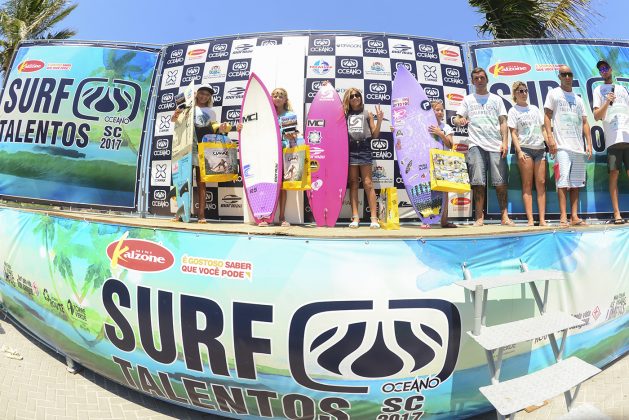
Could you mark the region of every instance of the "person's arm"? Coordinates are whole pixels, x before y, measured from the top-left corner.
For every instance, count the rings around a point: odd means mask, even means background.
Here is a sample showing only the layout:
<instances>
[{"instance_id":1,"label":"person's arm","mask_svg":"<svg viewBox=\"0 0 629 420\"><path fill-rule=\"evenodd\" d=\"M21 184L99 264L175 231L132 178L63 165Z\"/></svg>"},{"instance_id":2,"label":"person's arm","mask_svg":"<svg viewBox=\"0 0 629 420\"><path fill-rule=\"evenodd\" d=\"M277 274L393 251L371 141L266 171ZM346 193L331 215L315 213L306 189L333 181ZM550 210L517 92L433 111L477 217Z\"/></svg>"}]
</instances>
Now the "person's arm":
<instances>
[{"instance_id":1,"label":"person's arm","mask_svg":"<svg viewBox=\"0 0 629 420\"><path fill-rule=\"evenodd\" d=\"M587 117L584 115L582 118L582 125L583 133L586 139L586 152L588 159L590 159L592 155L592 143L590 127L588 122L587 121Z\"/></svg>"},{"instance_id":2,"label":"person's arm","mask_svg":"<svg viewBox=\"0 0 629 420\"><path fill-rule=\"evenodd\" d=\"M605 100L600 104L600 107L598 107L598 100L594 105L593 114L596 121L603 120L605 119L608 108L611 103L616 99L614 92L610 92L605 96ZM599 95L600 97L600 92Z\"/></svg>"},{"instance_id":3,"label":"person's arm","mask_svg":"<svg viewBox=\"0 0 629 420\"><path fill-rule=\"evenodd\" d=\"M544 108L544 125L548 142L549 148L550 150L553 144L556 151L557 147L552 130L552 122L553 111L548 108Z\"/></svg>"},{"instance_id":4,"label":"person's arm","mask_svg":"<svg viewBox=\"0 0 629 420\"><path fill-rule=\"evenodd\" d=\"M171 117L171 122L175 122L177 121L180 114L181 114L182 110L181 108L176 108L172 116Z\"/></svg>"},{"instance_id":5,"label":"person's arm","mask_svg":"<svg viewBox=\"0 0 629 420\"><path fill-rule=\"evenodd\" d=\"M453 120L453 123L458 126L461 127L462 127L468 124L468 120L464 117L462 115L456 114L456 115Z\"/></svg>"},{"instance_id":6,"label":"person's arm","mask_svg":"<svg viewBox=\"0 0 629 420\"><path fill-rule=\"evenodd\" d=\"M506 115L500 115L499 117L500 131L502 139L500 149L502 158L506 157L508 153L508 134L507 119Z\"/></svg>"},{"instance_id":7,"label":"person's arm","mask_svg":"<svg viewBox=\"0 0 629 420\"><path fill-rule=\"evenodd\" d=\"M516 127L509 127L510 132L513 145L515 150L516 150L516 154L519 160L526 160L526 155L522 152L519 140L518 131Z\"/></svg>"},{"instance_id":8,"label":"person's arm","mask_svg":"<svg viewBox=\"0 0 629 420\"><path fill-rule=\"evenodd\" d=\"M453 134L446 135L445 131L436 126L429 126L429 130L430 134L434 135L440 138L444 145L449 149L451 149L453 144L452 140L453 138Z\"/></svg>"},{"instance_id":9,"label":"person's arm","mask_svg":"<svg viewBox=\"0 0 629 420\"><path fill-rule=\"evenodd\" d=\"M379 105L376 105L376 117L377 121L375 123L374 120L372 112L368 112L369 118L370 129L372 134L372 138L378 138L378 137L380 133L381 123L382 123L384 114L382 110Z\"/></svg>"}]
</instances>

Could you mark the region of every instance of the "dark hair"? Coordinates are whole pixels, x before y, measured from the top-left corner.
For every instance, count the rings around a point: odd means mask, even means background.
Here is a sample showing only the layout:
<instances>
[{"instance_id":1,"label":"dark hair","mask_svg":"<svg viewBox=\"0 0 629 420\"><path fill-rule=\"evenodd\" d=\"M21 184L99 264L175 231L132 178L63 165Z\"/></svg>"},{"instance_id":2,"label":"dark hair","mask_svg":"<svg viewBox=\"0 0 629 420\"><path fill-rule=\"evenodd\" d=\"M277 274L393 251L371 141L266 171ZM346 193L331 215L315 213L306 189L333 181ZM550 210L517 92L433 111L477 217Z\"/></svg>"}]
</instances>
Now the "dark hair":
<instances>
[{"instance_id":1,"label":"dark hair","mask_svg":"<svg viewBox=\"0 0 629 420\"><path fill-rule=\"evenodd\" d=\"M471 73L470 73L472 81L474 79L474 75L481 72L484 73L485 76L488 80L488 76L486 72L483 68L479 67L475 67L477 68L472 69Z\"/></svg>"}]
</instances>

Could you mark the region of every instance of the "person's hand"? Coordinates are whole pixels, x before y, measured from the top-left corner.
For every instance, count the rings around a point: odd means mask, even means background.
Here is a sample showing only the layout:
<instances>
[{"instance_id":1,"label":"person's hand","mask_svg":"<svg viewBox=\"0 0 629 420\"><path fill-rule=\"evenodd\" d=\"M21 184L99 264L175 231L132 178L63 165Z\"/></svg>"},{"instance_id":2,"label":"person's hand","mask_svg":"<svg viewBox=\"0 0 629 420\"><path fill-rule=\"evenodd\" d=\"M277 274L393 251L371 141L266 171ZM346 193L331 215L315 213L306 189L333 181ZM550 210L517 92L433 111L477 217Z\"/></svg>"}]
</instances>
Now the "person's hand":
<instances>
[{"instance_id":1,"label":"person's hand","mask_svg":"<svg viewBox=\"0 0 629 420\"><path fill-rule=\"evenodd\" d=\"M554 138L550 137L548 142L547 144L549 149L549 153L553 155L555 155L557 151L557 145L554 139Z\"/></svg>"},{"instance_id":2,"label":"person's hand","mask_svg":"<svg viewBox=\"0 0 629 420\"><path fill-rule=\"evenodd\" d=\"M521 150L517 152L518 158L520 161L525 162L529 157Z\"/></svg>"},{"instance_id":3,"label":"person's hand","mask_svg":"<svg viewBox=\"0 0 629 420\"><path fill-rule=\"evenodd\" d=\"M179 115L181 114L182 110L181 108L176 108L171 118L171 121L175 121L177 120Z\"/></svg>"},{"instance_id":4,"label":"person's hand","mask_svg":"<svg viewBox=\"0 0 629 420\"><path fill-rule=\"evenodd\" d=\"M242 123L238 123L236 126L237 133L238 132L240 132L242 130L243 126L243 124Z\"/></svg>"},{"instance_id":5,"label":"person's hand","mask_svg":"<svg viewBox=\"0 0 629 420\"><path fill-rule=\"evenodd\" d=\"M588 161L592 156L592 145L590 144L589 143L586 147L586 152Z\"/></svg>"},{"instance_id":6,"label":"person's hand","mask_svg":"<svg viewBox=\"0 0 629 420\"><path fill-rule=\"evenodd\" d=\"M460 117L456 119L455 118L455 123L457 123L456 125L460 126L458 127L463 127L467 125L468 124L468 120L464 117Z\"/></svg>"},{"instance_id":7,"label":"person's hand","mask_svg":"<svg viewBox=\"0 0 629 420\"><path fill-rule=\"evenodd\" d=\"M436 126L429 126L428 131L429 129L430 134L440 136L440 134L441 130Z\"/></svg>"},{"instance_id":8,"label":"person's hand","mask_svg":"<svg viewBox=\"0 0 629 420\"><path fill-rule=\"evenodd\" d=\"M606 96L606 100L608 104L610 104L615 101L616 97L614 92L609 92Z\"/></svg>"},{"instance_id":9,"label":"person's hand","mask_svg":"<svg viewBox=\"0 0 629 420\"><path fill-rule=\"evenodd\" d=\"M378 122L382 122L382 121L384 117L384 113L380 106L381 105L376 105L376 115Z\"/></svg>"},{"instance_id":10,"label":"person's hand","mask_svg":"<svg viewBox=\"0 0 629 420\"><path fill-rule=\"evenodd\" d=\"M507 156L508 150L508 144L507 144L504 142L502 142L500 148L501 157L504 158Z\"/></svg>"}]
</instances>

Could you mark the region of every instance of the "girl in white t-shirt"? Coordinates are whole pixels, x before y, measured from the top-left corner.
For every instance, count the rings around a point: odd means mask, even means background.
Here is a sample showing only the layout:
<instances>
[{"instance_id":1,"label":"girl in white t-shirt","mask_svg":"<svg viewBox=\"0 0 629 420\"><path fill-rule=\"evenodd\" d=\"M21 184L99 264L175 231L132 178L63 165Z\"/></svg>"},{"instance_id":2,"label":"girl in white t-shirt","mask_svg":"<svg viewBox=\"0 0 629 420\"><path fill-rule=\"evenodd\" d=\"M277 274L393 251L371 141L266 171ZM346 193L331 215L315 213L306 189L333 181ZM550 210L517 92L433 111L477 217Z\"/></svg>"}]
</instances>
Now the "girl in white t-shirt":
<instances>
[{"instance_id":1,"label":"girl in white t-shirt","mask_svg":"<svg viewBox=\"0 0 629 420\"><path fill-rule=\"evenodd\" d=\"M510 129L512 141L518 158L518 166L520 171L522 186L522 198L529 226L534 226L534 219L532 207L532 188L534 180L536 189L539 217L539 226L546 226L545 217L545 207L546 199L545 195L546 161L545 143L547 142L547 136L544 126L543 114L536 106L527 104L528 91L527 86L523 81L515 81L512 86L512 97L515 104L508 112L507 123Z\"/></svg>"}]
</instances>

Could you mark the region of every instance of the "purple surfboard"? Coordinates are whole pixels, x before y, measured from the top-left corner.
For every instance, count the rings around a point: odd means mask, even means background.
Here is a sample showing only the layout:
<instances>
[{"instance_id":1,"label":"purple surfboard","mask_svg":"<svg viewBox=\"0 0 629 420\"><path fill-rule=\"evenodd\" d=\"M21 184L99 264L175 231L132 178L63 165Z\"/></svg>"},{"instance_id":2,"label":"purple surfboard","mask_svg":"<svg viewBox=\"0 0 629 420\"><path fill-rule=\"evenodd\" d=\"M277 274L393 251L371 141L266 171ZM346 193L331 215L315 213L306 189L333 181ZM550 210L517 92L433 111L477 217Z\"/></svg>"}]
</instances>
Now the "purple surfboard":
<instances>
[{"instance_id":1,"label":"purple surfboard","mask_svg":"<svg viewBox=\"0 0 629 420\"><path fill-rule=\"evenodd\" d=\"M308 113L304 138L306 143L310 147L311 171L311 189L307 193L311 209L317 226L335 226L341 210L347 184L349 152L348 147L348 134L346 121L341 100L331 83L321 86L312 103Z\"/></svg>"},{"instance_id":2,"label":"purple surfboard","mask_svg":"<svg viewBox=\"0 0 629 420\"><path fill-rule=\"evenodd\" d=\"M272 224L275 214L280 188L280 179L278 175L282 173L282 150L280 133L276 111L267 89L257 75L252 72L245 90L241 110L241 117L240 121L243 125L239 135L239 155L243 185L250 210L256 223L264 221Z\"/></svg>"},{"instance_id":3,"label":"purple surfboard","mask_svg":"<svg viewBox=\"0 0 629 420\"><path fill-rule=\"evenodd\" d=\"M442 144L429 133L428 127L432 125L437 126L437 121L423 88L408 70L403 66L399 66L392 86L392 113L394 141L398 165L411 203L422 223L433 224L440 222L443 205L443 192L431 191L430 184L430 158L429 149L434 148L443 149Z\"/></svg>"}]
</instances>

